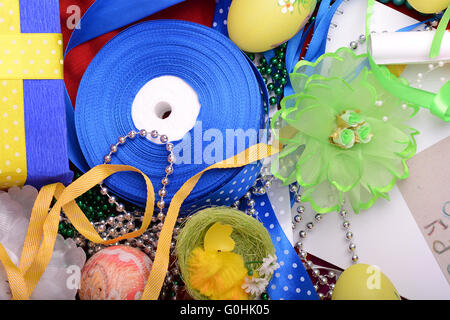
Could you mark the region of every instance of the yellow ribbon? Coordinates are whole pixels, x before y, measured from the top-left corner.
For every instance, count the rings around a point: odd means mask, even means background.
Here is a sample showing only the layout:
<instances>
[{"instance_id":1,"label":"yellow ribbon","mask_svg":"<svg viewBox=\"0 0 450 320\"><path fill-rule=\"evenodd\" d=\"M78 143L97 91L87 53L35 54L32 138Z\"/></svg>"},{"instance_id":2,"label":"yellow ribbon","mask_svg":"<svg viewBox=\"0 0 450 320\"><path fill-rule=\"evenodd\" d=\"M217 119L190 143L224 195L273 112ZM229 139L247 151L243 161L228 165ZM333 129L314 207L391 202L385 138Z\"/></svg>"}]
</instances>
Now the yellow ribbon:
<instances>
[{"instance_id":1,"label":"yellow ribbon","mask_svg":"<svg viewBox=\"0 0 450 320\"><path fill-rule=\"evenodd\" d=\"M18 268L10 259L4 247L0 243L0 260L5 268L11 289L13 299L21 300L29 298L51 259L58 230L59 216L62 209L67 217L76 229L85 237L91 241L102 244L112 244L122 240L140 236L146 231L152 219L155 198L153 186L149 178L139 170L133 167L124 165L99 165L89 171L66 188L60 183L46 186L42 188L33 206L32 214ZM105 241L101 238L84 214L76 204L75 199L114 173L129 171L140 173L144 178L147 188L147 199L143 222L140 229L117 238ZM240 167L279 152L278 147L272 147L265 144L257 144L231 158L215 164L197 174L188 180L175 195L169 208L158 242L155 259L142 298L156 300L159 296L167 271L168 267L172 234L181 205L200 179L204 172L212 169ZM55 205L49 210L53 196L57 199Z\"/></svg>"},{"instance_id":2,"label":"yellow ribbon","mask_svg":"<svg viewBox=\"0 0 450 320\"><path fill-rule=\"evenodd\" d=\"M63 79L62 34L29 34L21 33L20 26L19 0L0 1L0 131L0 189L5 189L14 186L23 185L27 177L24 112L23 87L23 79Z\"/></svg>"}]
</instances>

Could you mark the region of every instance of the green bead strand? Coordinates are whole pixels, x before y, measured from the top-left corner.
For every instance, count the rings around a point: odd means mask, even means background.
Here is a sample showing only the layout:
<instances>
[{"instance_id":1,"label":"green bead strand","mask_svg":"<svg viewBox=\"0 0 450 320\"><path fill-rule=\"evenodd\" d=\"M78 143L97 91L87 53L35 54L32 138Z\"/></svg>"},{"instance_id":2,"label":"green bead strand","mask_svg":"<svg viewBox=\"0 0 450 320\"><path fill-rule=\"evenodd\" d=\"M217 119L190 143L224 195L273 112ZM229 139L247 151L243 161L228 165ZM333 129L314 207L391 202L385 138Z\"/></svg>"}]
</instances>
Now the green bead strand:
<instances>
[{"instance_id":1,"label":"green bead strand","mask_svg":"<svg viewBox=\"0 0 450 320\"><path fill-rule=\"evenodd\" d=\"M74 235L74 230L70 228L68 228L65 233L66 237L72 238Z\"/></svg>"}]
</instances>

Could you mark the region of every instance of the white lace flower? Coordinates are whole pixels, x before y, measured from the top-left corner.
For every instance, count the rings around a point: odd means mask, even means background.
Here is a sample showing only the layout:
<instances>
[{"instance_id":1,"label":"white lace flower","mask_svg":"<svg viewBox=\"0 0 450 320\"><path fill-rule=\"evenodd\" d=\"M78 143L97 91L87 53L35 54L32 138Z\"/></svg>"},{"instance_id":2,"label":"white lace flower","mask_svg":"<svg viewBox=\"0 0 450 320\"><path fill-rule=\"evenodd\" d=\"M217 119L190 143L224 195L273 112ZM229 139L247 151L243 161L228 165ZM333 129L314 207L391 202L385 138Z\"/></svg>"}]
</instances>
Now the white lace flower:
<instances>
[{"instance_id":1,"label":"white lace flower","mask_svg":"<svg viewBox=\"0 0 450 320\"><path fill-rule=\"evenodd\" d=\"M263 259L263 263L260 268L258 273L262 276L266 277L270 277L280 266L277 262L277 258L274 254L273 257L270 253L267 257Z\"/></svg>"},{"instance_id":2,"label":"white lace flower","mask_svg":"<svg viewBox=\"0 0 450 320\"><path fill-rule=\"evenodd\" d=\"M245 283L242 285L242 289L244 289L246 293L251 295L254 296L258 296L262 294L265 290L268 285L268 280L264 278L254 277L254 276L250 278L246 277L245 279Z\"/></svg>"},{"instance_id":3,"label":"white lace flower","mask_svg":"<svg viewBox=\"0 0 450 320\"><path fill-rule=\"evenodd\" d=\"M291 12L294 10L294 6L293 5L295 2L295 0L279 0L278 3L279 5L283 7L281 11L284 14L288 12L288 11Z\"/></svg>"}]
</instances>

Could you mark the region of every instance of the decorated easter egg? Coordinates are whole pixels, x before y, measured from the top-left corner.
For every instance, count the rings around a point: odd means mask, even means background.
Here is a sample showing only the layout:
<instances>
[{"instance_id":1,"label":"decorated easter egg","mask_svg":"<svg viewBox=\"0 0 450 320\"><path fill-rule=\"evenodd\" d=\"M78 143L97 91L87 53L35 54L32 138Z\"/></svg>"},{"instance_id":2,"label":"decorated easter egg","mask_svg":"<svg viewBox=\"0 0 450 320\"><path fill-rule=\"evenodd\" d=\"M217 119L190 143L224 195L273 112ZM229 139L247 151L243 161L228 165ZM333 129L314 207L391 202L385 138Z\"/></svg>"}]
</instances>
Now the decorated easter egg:
<instances>
[{"instance_id":1,"label":"decorated easter egg","mask_svg":"<svg viewBox=\"0 0 450 320\"><path fill-rule=\"evenodd\" d=\"M378 267L366 264L355 264L348 268L340 275L333 291L332 300L401 300L400 296L391 281L380 271Z\"/></svg>"},{"instance_id":2,"label":"decorated easter egg","mask_svg":"<svg viewBox=\"0 0 450 320\"><path fill-rule=\"evenodd\" d=\"M450 0L408 0L408 1L413 8L418 11L422 13L430 14L433 13L438 13L450 6Z\"/></svg>"},{"instance_id":3,"label":"decorated easter egg","mask_svg":"<svg viewBox=\"0 0 450 320\"><path fill-rule=\"evenodd\" d=\"M89 259L82 270L80 283L79 296L81 300L136 300L141 298L146 283L152 266L152 262L146 254L135 248L120 245L106 248L98 252Z\"/></svg>"},{"instance_id":4,"label":"decorated easter egg","mask_svg":"<svg viewBox=\"0 0 450 320\"><path fill-rule=\"evenodd\" d=\"M227 22L229 37L238 47L247 52L263 52L274 48L287 41L300 31L308 20L314 10L316 4L316 0L234 0L230 7Z\"/></svg>"}]
</instances>

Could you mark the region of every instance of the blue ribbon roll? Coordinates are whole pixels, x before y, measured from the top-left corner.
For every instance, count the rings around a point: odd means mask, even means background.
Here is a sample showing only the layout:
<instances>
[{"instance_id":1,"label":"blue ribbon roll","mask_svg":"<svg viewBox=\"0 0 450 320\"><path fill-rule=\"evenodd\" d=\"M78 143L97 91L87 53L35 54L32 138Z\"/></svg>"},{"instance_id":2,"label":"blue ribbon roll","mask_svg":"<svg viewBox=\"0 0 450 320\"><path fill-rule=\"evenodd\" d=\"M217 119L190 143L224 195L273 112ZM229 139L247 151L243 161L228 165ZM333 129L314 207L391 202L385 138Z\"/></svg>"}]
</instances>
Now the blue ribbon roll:
<instances>
[{"instance_id":1,"label":"blue ribbon roll","mask_svg":"<svg viewBox=\"0 0 450 320\"><path fill-rule=\"evenodd\" d=\"M261 94L265 89L260 83L260 76L241 51L227 38L218 32L194 23L171 20L161 20L141 23L125 30L107 43L93 60L84 75L79 88L75 111L75 126L80 147L88 165L93 167L102 163L112 144L132 130L137 130L131 115L132 104L137 93L146 83L155 78L168 75L181 78L196 91L201 107L196 126L181 140L173 142L176 150L180 143L191 141L188 150L191 160L174 164L174 173L169 177L168 194L164 201L169 202L182 185L192 176L211 165L203 159L206 149L209 153L214 143L215 152L222 153L221 161L243 151L259 141L259 133L264 127L264 101ZM212 170L205 173L184 203L182 209L186 210L198 208L203 204L228 205L243 196L256 179L259 164L252 164L242 168ZM156 144L146 139L134 139L120 146L118 152L113 155L111 163L131 165L141 170L151 179L156 192L160 189L168 154L164 145ZM146 198L145 183L139 175L132 173L118 173L104 181L108 187L123 198L138 205L144 206ZM247 138L243 145L240 134L256 133L256 140ZM218 134L213 141L204 137L207 130L213 130ZM170 136L171 132L159 132ZM229 132L236 133L230 137ZM149 132L154 128L146 128Z\"/></svg>"}]
</instances>

